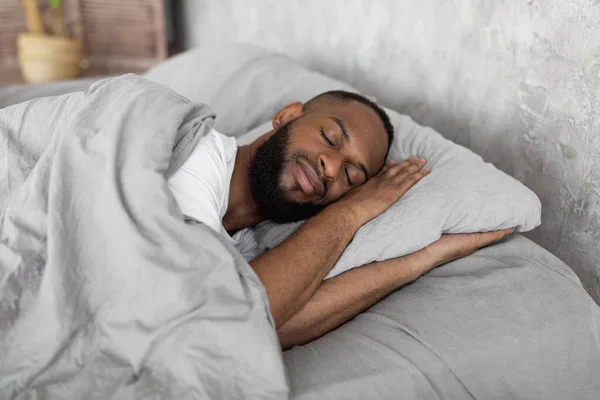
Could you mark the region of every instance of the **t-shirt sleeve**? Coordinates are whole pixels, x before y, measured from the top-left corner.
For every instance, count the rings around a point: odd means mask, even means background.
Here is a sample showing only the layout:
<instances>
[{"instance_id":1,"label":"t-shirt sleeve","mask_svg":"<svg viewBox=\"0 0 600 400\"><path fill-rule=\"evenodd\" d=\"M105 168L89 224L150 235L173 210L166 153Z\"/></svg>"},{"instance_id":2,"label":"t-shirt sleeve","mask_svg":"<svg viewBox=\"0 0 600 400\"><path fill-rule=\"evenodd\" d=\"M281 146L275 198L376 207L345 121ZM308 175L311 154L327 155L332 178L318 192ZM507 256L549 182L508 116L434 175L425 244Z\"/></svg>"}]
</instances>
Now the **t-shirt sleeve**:
<instances>
[{"instance_id":1,"label":"t-shirt sleeve","mask_svg":"<svg viewBox=\"0 0 600 400\"><path fill-rule=\"evenodd\" d=\"M227 166L216 142L217 138L212 134L208 134L199 141L197 145L183 165L177 170L169 180L168 184L184 216L199 222L205 223L217 232L221 232L221 213L224 184L227 172Z\"/></svg>"}]
</instances>

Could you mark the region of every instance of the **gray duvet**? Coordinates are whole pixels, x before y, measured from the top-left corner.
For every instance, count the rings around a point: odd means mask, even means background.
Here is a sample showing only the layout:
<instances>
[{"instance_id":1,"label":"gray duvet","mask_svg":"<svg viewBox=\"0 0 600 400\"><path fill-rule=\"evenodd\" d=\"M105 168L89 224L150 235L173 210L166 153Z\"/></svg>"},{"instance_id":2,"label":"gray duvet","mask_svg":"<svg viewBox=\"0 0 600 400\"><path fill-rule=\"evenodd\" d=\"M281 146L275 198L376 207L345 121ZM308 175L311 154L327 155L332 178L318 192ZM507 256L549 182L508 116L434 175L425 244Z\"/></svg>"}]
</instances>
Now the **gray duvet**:
<instances>
[{"instance_id":1,"label":"gray duvet","mask_svg":"<svg viewBox=\"0 0 600 400\"><path fill-rule=\"evenodd\" d=\"M264 290L246 261L208 228L200 224L186 224L164 180L192 147L213 126L214 114L207 106L192 103L165 87L131 75L94 84L88 92L36 100L0 110L0 399L244 399L248 398L277 399L289 397L280 349Z\"/></svg>"}]
</instances>

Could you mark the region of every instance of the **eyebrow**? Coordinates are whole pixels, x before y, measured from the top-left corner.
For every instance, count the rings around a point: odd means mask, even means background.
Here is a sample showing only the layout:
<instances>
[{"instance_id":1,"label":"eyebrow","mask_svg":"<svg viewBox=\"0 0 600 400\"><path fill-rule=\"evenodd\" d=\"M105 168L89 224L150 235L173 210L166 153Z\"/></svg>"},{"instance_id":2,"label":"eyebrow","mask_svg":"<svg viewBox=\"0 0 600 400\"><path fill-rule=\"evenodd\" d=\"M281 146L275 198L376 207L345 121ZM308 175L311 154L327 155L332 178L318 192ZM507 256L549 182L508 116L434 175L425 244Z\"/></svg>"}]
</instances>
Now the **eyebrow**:
<instances>
[{"instance_id":1,"label":"eyebrow","mask_svg":"<svg viewBox=\"0 0 600 400\"><path fill-rule=\"evenodd\" d=\"M343 123L339 118L333 116L329 116L339 127L342 133L342 135L344 139L347 143L351 143L351 138L346 129ZM365 176L365 181L368 180L369 176L367 169L363 163L362 162L358 162L357 164Z\"/></svg>"}]
</instances>

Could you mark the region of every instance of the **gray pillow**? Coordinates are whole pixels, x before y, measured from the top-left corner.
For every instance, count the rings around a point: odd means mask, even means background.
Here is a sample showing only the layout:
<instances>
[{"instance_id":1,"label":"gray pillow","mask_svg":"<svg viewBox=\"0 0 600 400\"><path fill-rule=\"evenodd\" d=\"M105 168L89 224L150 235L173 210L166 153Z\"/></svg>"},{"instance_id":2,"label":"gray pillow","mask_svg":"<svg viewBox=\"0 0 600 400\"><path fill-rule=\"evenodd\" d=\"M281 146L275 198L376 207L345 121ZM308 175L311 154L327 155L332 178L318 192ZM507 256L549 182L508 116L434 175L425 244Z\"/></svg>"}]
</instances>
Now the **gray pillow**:
<instances>
[{"instance_id":1,"label":"gray pillow","mask_svg":"<svg viewBox=\"0 0 600 400\"><path fill-rule=\"evenodd\" d=\"M390 158L400 161L414 155L425 158L432 171L387 211L361 228L326 278L330 278L348 270L373 262L401 256L418 250L437 240L444 233L482 232L514 227L521 232L528 231L540 225L541 204L535 193L515 179L496 168L471 151L444 138L431 128L420 126L407 116L386 108L397 133L390 151ZM257 226L255 230L260 252L273 248L295 231L302 223L277 224L271 221L265 221ZM271 123L267 122L237 139L239 144L245 144L271 129Z\"/></svg>"}]
</instances>

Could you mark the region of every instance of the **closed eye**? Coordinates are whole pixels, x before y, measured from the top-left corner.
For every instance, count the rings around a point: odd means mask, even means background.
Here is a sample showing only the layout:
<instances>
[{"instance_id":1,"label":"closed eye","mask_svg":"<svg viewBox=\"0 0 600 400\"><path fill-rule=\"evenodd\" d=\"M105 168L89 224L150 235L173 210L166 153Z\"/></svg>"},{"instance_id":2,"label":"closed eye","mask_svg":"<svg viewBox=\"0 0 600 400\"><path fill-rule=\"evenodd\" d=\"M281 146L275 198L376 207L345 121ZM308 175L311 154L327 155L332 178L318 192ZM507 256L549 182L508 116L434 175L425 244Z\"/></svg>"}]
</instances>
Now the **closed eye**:
<instances>
[{"instance_id":1,"label":"closed eye","mask_svg":"<svg viewBox=\"0 0 600 400\"><path fill-rule=\"evenodd\" d=\"M352 186L352 183L350 178L349 175L347 166L344 167L345 171L349 186Z\"/></svg>"},{"instance_id":2,"label":"closed eye","mask_svg":"<svg viewBox=\"0 0 600 400\"><path fill-rule=\"evenodd\" d=\"M321 130L321 135L331 147L335 147L334 143L326 136L322 128Z\"/></svg>"}]
</instances>

